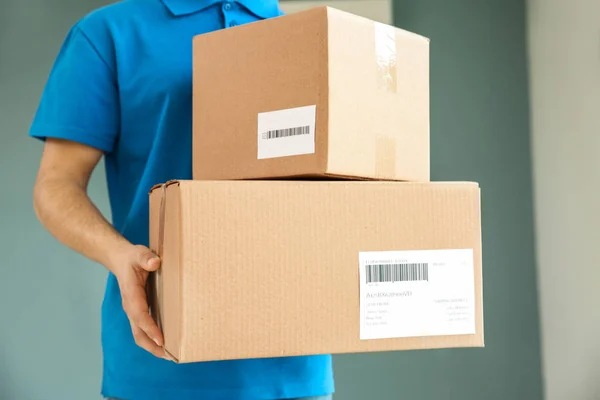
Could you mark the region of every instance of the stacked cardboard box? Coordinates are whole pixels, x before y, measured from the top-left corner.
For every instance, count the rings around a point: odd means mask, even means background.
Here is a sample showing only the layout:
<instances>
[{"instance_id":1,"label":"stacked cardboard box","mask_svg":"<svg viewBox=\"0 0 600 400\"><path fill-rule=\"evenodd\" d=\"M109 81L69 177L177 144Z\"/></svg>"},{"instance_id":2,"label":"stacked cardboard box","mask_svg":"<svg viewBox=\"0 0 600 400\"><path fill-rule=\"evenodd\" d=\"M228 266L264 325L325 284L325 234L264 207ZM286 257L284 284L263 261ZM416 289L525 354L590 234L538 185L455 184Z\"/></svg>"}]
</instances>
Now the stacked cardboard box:
<instances>
[{"instance_id":1,"label":"stacked cardboard box","mask_svg":"<svg viewBox=\"0 0 600 400\"><path fill-rule=\"evenodd\" d=\"M152 310L165 335L165 349L179 362L320 354L483 346L480 194L477 183L429 182L429 41L421 36L326 7L198 36L194 40L193 181L173 181L155 187L150 194L150 245L164 260L154 282Z\"/></svg>"}]
</instances>

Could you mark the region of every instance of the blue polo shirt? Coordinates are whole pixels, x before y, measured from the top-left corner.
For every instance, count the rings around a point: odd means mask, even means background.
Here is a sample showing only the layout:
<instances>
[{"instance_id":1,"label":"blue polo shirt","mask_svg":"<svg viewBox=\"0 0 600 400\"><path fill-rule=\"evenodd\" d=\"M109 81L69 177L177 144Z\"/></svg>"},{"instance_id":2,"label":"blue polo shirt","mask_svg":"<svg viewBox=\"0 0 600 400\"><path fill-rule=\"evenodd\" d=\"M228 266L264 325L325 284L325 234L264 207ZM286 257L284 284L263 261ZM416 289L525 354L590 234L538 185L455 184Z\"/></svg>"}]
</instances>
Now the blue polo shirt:
<instances>
[{"instance_id":1,"label":"blue polo shirt","mask_svg":"<svg viewBox=\"0 0 600 400\"><path fill-rule=\"evenodd\" d=\"M151 0L126 0L92 12L76 23L69 32L52 69L29 134L42 140L48 137L66 139L94 147L104 152L113 225L132 243L148 245L148 192L153 185L172 179L191 179L192 169L192 39L195 35L281 15L277 1ZM102 309L103 395L128 400L196 400L277 399L325 395L333 391L331 356L318 356L213 362L180 365L156 358L135 345L127 318L122 308L120 294L115 276L109 275Z\"/></svg>"}]
</instances>

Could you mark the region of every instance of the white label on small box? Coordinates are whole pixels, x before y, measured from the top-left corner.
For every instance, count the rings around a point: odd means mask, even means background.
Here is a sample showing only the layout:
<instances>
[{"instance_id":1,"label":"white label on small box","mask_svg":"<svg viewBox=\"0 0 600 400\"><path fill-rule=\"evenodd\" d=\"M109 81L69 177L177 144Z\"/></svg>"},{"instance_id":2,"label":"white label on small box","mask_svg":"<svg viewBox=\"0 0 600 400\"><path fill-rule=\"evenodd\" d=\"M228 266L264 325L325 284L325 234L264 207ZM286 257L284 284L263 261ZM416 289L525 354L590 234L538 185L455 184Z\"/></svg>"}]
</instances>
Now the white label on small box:
<instances>
[{"instance_id":1,"label":"white label on small box","mask_svg":"<svg viewBox=\"0 0 600 400\"><path fill-rule=\"evenodd\" d=\"M299 155L311 154L315 153L315 137L316 105L295 108L262 113L258 113L258 159L264 159L284 157Z\"/></svg>"},{"instance_id":2,"label":"white label on small box","mask_svg":"<svg viewBox=\"0 0 600 400\"><path fill-rule=\"evenodd\" d=\"M454 250L424 250L380 252L363 252L359 254L360 274L360 340L450 335L476 334L475 303L474 259L472 249L458 249Z\"/></svg>"}]
</instances>

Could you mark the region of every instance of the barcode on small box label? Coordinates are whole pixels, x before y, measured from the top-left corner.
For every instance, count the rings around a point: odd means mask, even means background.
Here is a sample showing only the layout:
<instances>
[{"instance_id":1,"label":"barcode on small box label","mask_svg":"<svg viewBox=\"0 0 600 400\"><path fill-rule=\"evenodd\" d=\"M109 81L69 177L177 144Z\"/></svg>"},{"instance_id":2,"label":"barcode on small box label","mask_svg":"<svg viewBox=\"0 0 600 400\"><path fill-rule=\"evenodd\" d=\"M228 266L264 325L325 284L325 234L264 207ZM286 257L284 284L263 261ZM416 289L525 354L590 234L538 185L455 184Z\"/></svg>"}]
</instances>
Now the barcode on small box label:
<instances>
[{"instance_id":1,"label":"barcode on small box label","mask_svg":"<svg viewBox=\"0 0 600 400\"><path fill-rule=\"evenodd\" d=\"M263 133L263 139L276 139L289 137L294 136L306 135L310 134L310 126L309 125L305 126L291 128L272 130Z\"/></svg>"},{"instance_id":2,"label":"barcode on small box label","mask_svg":"<svg viewBox=\"0 0 600 400\"><path fill-rule=\"evenodd\" d=\"M396 282L419 281L428 281L428 271L429 265L426 263L402 263L400 264L368 264L365 266L366 270L366 283Z\"/></svg>"},{"instance_id":3,"label":"barcode on small box label","mask_svg":"<svg viewBox=\"0 0 600 400\"><path fill-rule=\"evenodd\" d=\"M266 112L258 114L257 155L257 159L267 159L303 155L315 153L315 149L316 105L300 107Z\"/></svg>"}]
</instances>

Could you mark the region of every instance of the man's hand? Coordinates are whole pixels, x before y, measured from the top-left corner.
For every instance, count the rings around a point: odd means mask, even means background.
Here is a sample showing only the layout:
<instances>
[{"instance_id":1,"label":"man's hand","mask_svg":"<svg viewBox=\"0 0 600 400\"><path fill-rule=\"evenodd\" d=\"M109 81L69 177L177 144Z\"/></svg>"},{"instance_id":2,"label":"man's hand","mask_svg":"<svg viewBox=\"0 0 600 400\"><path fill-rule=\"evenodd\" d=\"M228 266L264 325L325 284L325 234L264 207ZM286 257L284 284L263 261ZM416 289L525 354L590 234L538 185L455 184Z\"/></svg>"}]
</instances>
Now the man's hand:
<instances>
[{"instance_id":1,"label":"man's hand","mask_svg":"<svg viewBox=\"0 0 600 400\"><path fill-rule=\"evenodd\" d=\"M146 284L149 273L157 270L160 266L160 260L148 247L141 246L132 246L117 257L108 268L115 272L119 285L122 298L122 304L130 322L133 335L137 345L158 357L168 359L163 348L163 337L160 330L150 315L146 292Z\"/></svg>"},{"instance_id":2,"label":"man's hand","mask_svg":"<svg viewBox=\"0 0 600 400\"><path fill-rule=\"evenodd\" d=\"M117 277L123 300L123 306L129 318L136 343L156 356L165 358L165 351L161 348L164 338L150 315L146 296L145 287L149 272L157 270L160 266L160 260L146 247L133 245L120 234L103 216L87 195L87 189L90 177L102 156L100 150L79 143L49 138L46 142L34 190L34 206L36 214L45 227L60 241L77 252L105 266Z\"/></svg>"}]
</instances>

